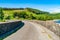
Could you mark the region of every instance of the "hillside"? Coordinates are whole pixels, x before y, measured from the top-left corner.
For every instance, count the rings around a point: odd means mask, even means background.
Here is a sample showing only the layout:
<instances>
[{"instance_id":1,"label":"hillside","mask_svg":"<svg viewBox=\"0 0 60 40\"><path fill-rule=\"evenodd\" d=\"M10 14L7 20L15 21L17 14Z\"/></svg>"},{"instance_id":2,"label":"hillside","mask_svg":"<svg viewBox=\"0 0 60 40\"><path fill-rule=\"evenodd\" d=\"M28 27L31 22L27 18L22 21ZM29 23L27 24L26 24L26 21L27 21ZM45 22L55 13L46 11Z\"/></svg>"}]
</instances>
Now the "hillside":
<instances>
[{"instance_id":1,"label":"hillside","mask_svg":"<svg viewBox=\"0 0 60 40\"><path fill-rule=\"evenodd\" d=\"M48 13L50 12L42 11L37 9L31 8L1 8L2 11L0 12L4 14L0 14L4 16L0 16L3 17L4 20L12 20L21 19L26 20L24 19L31 20L43 20L44 21L49 20L60 19L60 13L52 14Z\"/></svg>"}]
</instances>

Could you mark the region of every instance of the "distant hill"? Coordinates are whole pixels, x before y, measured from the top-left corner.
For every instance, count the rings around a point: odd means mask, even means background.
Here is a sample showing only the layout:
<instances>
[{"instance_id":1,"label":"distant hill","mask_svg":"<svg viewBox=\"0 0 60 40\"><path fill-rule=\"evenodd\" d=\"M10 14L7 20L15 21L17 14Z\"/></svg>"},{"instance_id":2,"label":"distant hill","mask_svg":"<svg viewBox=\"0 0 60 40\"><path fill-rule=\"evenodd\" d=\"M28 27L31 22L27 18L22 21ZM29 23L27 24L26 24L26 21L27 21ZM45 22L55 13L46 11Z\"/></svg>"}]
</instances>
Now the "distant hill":
<instances>
[{"instance_id":1,"label":"distant hill","mask_svg":"<svg viewBox=\"0 0 60 40\"><path fill-rule=\"evenodd\" d=\"M27 10L36 14L49 14L49 12L42 11L37 9L31 8L3 8L3 10Z\"/></svg>"}]
</instances>

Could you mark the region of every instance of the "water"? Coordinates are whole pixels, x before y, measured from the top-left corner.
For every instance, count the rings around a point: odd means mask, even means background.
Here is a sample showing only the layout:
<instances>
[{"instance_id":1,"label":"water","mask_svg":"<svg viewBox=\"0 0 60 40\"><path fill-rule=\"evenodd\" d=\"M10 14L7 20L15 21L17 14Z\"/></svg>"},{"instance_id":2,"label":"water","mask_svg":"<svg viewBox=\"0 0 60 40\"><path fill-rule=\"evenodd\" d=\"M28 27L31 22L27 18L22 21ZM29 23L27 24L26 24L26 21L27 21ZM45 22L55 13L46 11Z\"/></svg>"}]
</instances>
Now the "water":
<instances>
[{"instance_id":1,"label":"water","mask_svg":"<svg viewBox=\"0 0 60 40\"><path fill-rule=\"evenodd\" d=\"M60 24L60 20L56 20L54 21L58 24Z\"/></svg>"}]
</instances>

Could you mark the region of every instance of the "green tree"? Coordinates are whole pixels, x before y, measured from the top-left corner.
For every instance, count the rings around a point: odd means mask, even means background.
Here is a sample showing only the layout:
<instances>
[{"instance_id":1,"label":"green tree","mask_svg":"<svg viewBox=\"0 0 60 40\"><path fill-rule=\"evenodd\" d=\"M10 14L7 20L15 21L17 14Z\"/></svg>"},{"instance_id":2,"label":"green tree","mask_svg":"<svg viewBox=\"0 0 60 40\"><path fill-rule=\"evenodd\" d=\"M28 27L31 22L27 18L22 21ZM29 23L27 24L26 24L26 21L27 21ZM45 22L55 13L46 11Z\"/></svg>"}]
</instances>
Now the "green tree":
<instances>
[{"instance_id":1,"label":"green tree","mask_svg":"<svg viewBox=\"0 0 60 40\"><path fill-rule=\"evenodd\" d=\"M3 20L4 16L3 10L4 9L0 8L0 20Z\"/></svg>"}]
</instances>

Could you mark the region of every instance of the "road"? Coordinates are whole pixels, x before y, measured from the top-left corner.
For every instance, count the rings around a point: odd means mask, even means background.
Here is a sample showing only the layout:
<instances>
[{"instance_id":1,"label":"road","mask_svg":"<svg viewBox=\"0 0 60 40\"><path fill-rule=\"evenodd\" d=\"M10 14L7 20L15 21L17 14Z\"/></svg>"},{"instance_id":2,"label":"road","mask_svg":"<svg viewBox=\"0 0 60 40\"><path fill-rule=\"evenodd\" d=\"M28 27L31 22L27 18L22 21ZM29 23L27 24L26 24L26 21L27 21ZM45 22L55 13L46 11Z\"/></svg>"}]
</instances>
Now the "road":
<instances>
[{"instance_id":1,"label":"road","mask_svg":"<svg viewBox=\"0 0 60 40\"><path fill-rule=\"evenodd\" d=\"M46 28L39 24L32 22L27 21L23 21L25 24L23 27L16 32L4 39L5 40L60 40L60 38L52 32Z\"/></svg>"}]
</instances>

